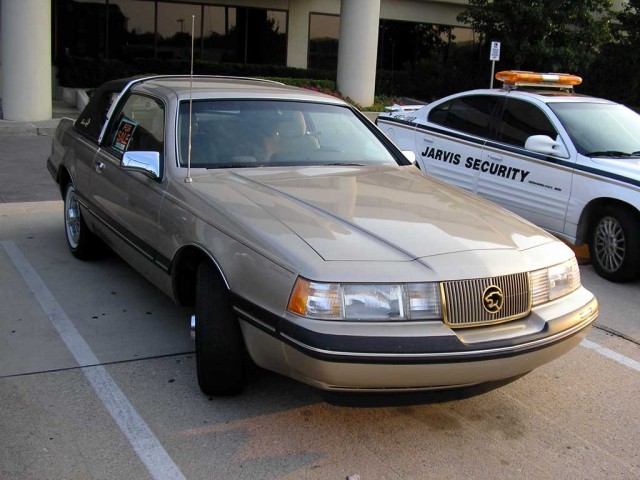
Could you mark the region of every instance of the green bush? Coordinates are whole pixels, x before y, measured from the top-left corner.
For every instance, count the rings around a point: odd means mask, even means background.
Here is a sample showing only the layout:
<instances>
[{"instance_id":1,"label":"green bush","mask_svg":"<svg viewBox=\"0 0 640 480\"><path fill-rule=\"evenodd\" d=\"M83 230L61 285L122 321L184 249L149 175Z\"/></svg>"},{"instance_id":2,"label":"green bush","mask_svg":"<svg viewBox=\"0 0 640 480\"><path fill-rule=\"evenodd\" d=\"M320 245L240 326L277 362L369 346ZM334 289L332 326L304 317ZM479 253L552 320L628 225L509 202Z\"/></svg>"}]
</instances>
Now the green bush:
<instances>
[{"instance_id":1,"label":"green bush","mask_svg":"<svg viewBox=\"0 0 640 480\"><path fill-rule=\"evenodd\" d=\"M64 58L58 62L58 78L60 86L72 88L97 87L109 80L149 74L167 75L190 74L190 63L186 61L150 59L138 58L131 62L126 62L119 60L100 60L89 58L69 56ZM335 89L335 72L315 69L304 69L274 65L262 65L206 62L197 60L194 64L194 75L212 75L275 78L284 78L319 81L329 80L333 82Z\"/></svg>"},{"instance_id":2,"label":"green bush","mask_svg":"<svg viewBox=\"0 0 640 480\"><path fill-rule=\"evenodd\" d=\"M414 64L406 64L402 70L390 71L378 71L376 75L376 96L406 97L429 101L454 93L472 89L488 87L490 79L490 64L484 51L476 46L451 46L446 57L428 58ZM634 107L640 106L640 60L635 51L618 44L609 44L602 47L599 55L586 72L572 72L583 76L584 83L576 88L576 92L607 98ZM111 79L153 74L190 74L189 62L174 60L138 59L131 63L118 60L101 60L77 57L67 57L58 62L58 78L61 86L73 88L94 88ZM268 78L290 85L309 88L336 96L336 71L292 68L282 66L203 62L195 62L194 73L199 74ZM509 65L499 62L495 71L511 69ZM495 82L497 88L501 82Z\"/></svg>"},{"instance_id":3,"label":"green bush","mask_svg":"<svg viewBox=\"0 0 640 480\"><path fill-rule=\"evenodd\" d=\"M320 92L327 90L332 91L336 91L336 82L332 80L325 80L309 78L300 78L268 77L259 77L261 78L265 78L283 83L287 85L312 89Z\"/></svg>"}]
</instances>

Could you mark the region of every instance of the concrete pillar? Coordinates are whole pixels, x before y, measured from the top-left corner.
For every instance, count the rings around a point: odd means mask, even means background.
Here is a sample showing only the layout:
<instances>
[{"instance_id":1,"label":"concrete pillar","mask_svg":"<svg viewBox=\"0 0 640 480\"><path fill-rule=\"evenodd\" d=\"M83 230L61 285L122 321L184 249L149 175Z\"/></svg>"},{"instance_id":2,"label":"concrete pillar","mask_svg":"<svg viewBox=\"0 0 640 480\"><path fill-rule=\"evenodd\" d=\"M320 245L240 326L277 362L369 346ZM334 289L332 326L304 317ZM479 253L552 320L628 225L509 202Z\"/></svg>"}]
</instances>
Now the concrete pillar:
<instances>
[{"instance_id":1,"label":"concrete pillar","mask_svg":"<svg viewBox=\"0 0 640 480\"><path fill-rule=\"evenodd\" d=\"M50 119L52 115L52 79L51 56L51 0L1 0L0 26L2 61L2 104L4 119L20 121L36 121Z\"/></svg>"},{"instance_id":2,"label":"concrete pillar","mask_svg":"<svg viewBox=\"0 0 640 480\"><path fill-rule=\"evenodd\" d=\"M309 37L309 11L306 3L297 1L290 3L289 12L288 34L287 57L287 67L307 68L308 45Z\"/></svg>"},{"instance_id":3,"label":"concrete pillar","mask_svg":"<svg viewBox=\"0 0 640 480\"><path fill-rule=\"evenodd\" d=\"M338 53L337 87L343 96L348 97L363 106L371 106L374 100L378 36L380 13L380 0L341 0L340 33Z\"/></svg>"}]
</instances>

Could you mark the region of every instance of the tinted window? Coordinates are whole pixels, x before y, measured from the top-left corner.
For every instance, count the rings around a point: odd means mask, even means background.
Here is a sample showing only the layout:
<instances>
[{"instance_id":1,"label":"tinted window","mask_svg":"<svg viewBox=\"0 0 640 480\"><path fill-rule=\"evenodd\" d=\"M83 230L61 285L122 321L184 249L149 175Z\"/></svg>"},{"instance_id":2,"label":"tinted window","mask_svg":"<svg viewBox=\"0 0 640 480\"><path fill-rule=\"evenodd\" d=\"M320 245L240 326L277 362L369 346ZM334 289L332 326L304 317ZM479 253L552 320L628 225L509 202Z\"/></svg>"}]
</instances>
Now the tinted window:
<instances>
[{"instance_id":1,"label":"tinted window","mask_svg":"<svg viewBox=\"0 0 640 480\"><path fill-rule=\"evenodd\" d=\"M432 110L429 115L429 121L460 131L474 135L488 138L491 116L497 102L498 97L486 95L476 95L454 99Z\"/></svg>"},{"instance_id":2,"label":"tinted window","mask_svg":"<svg viewBox=\"0 0 640 480\"><path fill-rule=\"evenodd\" d=\"M127 100L121 110L117 114L106 138L106 143L117 155L127 151L152 151L159 152L162 158L164 139L164 107L161 101L145 96L133 94Z\"/></svg>"},{"instance_id":3,"label":"tinted window","mask_svg":"<svg viewBox=\"0 0 640 480\"><path fill-rule=\"evenodd\" d=\"M520 147L524 147L527 138L534 135L546 135L553 139L557 138L557 132L546 115L536 106L530 103L524 101L513 99L507 99L502 119L498 127L498 133L497 140L501 142Z\"/></svg>"}]
</instances>

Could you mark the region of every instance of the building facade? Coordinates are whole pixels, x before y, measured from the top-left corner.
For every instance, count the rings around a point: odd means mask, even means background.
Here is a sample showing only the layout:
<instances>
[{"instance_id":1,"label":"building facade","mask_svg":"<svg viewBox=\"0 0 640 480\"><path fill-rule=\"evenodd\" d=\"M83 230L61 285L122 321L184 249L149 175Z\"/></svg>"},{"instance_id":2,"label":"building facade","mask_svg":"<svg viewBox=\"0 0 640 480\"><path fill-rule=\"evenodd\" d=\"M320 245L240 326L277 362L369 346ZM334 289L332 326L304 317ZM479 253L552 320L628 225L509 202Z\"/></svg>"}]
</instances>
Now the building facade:
<instances>
[{"instance_id":1,"label":"building facade","mask_svg":"<svg viewBox=\"0 0 640 480\"><path fill-rule=\"evenodd\" d=\"M456 16L468 4L465 0L141 0L0 0L0 30L3 113L6 119L39 120L51 117L52 66L65 55L110 59L130 60L135 58L188 59L190 55L192 28L194 41L194 57L206 61L285 65L293 67L337 70L338 90L364 106L373 103L376 69L394 70L415 59L425 47L424 39L435 36L438 41L473 41L472 31L457 22Z\"/></svg>"}]
</instances>

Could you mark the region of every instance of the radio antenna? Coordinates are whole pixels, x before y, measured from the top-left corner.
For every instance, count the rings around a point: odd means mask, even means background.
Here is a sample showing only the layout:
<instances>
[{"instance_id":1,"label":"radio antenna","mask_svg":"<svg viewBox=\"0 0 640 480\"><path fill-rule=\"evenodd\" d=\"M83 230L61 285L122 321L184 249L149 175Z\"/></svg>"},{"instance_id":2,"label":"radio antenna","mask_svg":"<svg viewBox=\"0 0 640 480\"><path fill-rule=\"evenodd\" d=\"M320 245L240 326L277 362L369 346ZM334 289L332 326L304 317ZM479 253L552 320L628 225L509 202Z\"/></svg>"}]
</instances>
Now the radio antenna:
<instances>
[{"instance_id":1,"label":"radio antenna","mask_svg":"<svg viewBox=\"0 0 640 480\"><path fill-rule=\"evenodd\" d=\"M195 15L192 15L191 30L191 51L190 74L189 103L189 113L188 136L188 146L187 169L187 176L185 179L185 183L191 183L193 180L190 174L191 162L192 138L192 119L193 87L194 63L194 35Z\"/></svg>"}]
</instances>

